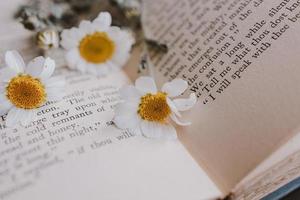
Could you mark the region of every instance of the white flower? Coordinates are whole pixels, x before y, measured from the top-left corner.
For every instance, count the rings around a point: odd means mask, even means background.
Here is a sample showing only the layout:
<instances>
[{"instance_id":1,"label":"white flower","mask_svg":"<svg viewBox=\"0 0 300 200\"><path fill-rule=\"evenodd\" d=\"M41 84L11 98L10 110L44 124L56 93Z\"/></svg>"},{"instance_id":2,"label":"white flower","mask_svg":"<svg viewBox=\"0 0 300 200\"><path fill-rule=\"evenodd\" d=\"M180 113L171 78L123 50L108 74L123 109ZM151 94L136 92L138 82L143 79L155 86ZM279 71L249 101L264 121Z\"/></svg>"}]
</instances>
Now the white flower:
<instances>
[{"instance_id":1,"label":"white flower","mask_svg":"<svg viewBox=\"0 0 300 200\"><path fill-rule=\"evenodd\" d=\"M80 23L79 28L73 28L63 31L61 44L67 51L65 57L69 67L80 71L97 75L106 75L112 71L120 69L126 62L129 58L131 47L134 42L132 35L128 32L120 29L119 27L111 26L111 15L107 12L103 12L92 22L84 20Z\"/></svg>"},{"instance_id":2,"label":"white flower","mask_svg":"<svg viewBox=\"0 0 300 200\"><path fill-rule=\"evenodd\" d=\"M58 48L59 44L59 38L57 32L54 30L46 30L38 33L37 38L37 42L39 47L45 50L51 49L54 48Z\"/></svg>"},{"instance_id":3,"label":"white flower","mask_svg":"<svg viewBox=\"0 0 300 200\"><path fill-rule=\"evenodd\" d=\"M60 77L51 77L55 69L55 61L49 58L37 57L31 61L30 61L26 67L21 55L16 51L7 51L5 55L5 62L7 66L4 68L0 69L0 115L7 114L5 122L7 126L12 126L19 122L23 125L26 125L34 119L36 115L35 110L43 105L48 101L54 101L59 100L63 97L65 81Z\"/></svg>"},{"instance_id":4,"label":"white flower","mask_svg":"<svg viewBox=\"0 0 300 200\"><path fill-rule=\"evenodd\" d=\"M188 122L182 122L177 118L181 116L180 112L191 109L196 104L196 97L193 92L188 99L183 98L173 99L175 97L179 96L186 90L188 86L187 82L181 79L175 79L170 82L165 83L160 91L157 90L154 80L150 77L141 77L136 80L135 86L128 86L120 90L121 97L124 101L116 106L115 113L114 122L120 129L128 129L138 135L143 135L150 138L176 138L177 136L175 128L169 123L169 118L179 125L185 126L191 124Z\"/></svg>"}]
</instances>

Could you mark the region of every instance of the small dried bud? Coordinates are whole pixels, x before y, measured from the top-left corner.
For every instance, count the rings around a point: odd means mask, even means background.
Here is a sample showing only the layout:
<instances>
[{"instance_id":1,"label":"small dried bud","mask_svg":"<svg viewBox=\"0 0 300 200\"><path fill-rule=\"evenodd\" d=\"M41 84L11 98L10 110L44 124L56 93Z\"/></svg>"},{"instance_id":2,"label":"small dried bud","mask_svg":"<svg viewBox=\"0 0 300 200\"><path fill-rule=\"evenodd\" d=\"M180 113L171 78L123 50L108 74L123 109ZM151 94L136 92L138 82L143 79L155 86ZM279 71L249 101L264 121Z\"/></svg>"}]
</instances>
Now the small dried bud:
<instances>
[{"instance_id":1,"label":"small dried bud","mask_svg":"<svg viewBox=\"0 0 300 200\"><path fill-rule=\"evenodd\" d=\"M38 46L42 49L47 50L54 48L58 48L59 44L59 37L57 31L53 30L46 30L38 32L37 37L37 42Z\"/></svg>"}]
</instances>

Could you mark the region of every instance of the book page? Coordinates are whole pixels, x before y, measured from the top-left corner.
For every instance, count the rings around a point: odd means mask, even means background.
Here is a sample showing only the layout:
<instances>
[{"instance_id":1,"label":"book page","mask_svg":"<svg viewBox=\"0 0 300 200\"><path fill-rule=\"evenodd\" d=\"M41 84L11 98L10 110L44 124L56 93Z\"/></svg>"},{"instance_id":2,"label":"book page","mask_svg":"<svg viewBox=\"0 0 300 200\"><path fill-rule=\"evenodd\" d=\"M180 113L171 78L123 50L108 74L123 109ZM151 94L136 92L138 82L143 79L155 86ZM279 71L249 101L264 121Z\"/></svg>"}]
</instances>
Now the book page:
<instances>
[{"instance_id":1,"label":"book page","mask_svg":"<svg viewBox=\"0 0 300 200\"><path fill-rule=\"evenodd\" d=\"M66 96L62 102L50 102L38 110L37 114L38 118L26 127L17 126L10 128L5 127L1 119L0 128L0 199L91 199L182 199L186 198L193 199L206 199L216 197L220 194L216 187L178 141L168 141L152 140L141 137L136 137L129 132L117 129L112 123L113 111L112 109L119 100L118 89L121 85L128 83L127 77L123 72L99 79L89 75L84 75L62 69L60 73L65 74L68 83ZM5 115L0 118L5 119Z\"/></svg>"},{"instance_id":2,"label":"book page","mask_svg":"<svg viewBox=\"0 0 300 200\"><path fill-rule=\"evenodd\" d=\"M300 139L300 134L298 133L285 144L283 145L260 164L252 171L233 189L232 198L235 199L252 199L250 200L260 199L265 196L294 180L300 176L300 149L299 145Z\"/></svg>"},{"instance_id":3,"label":"book page","mask_svg":"<svg viewBox=\"0 0 300 200\"><path fill-rule=\"evenodd\" d=\"M179 141L169 141L153 140L142 137L136 137L129 132L118 129L110 122L113 116L113 108L120 100L118 90L122 85L131 83L126 73L121 72L102 78L86 75L58 67L56 74L64 76L67 81L66 95L61 102L50 102L37 111L37 119L25 127L18 125L9 129L3 125L5 116L0 116L0 199L7 200L27 199L36 200L70 199L75 200L87 199L91 200L102 199L108 200L125 199L196 199L212 199L218 197L222 194L218 189L185 149ZM0 22L9 25L0 31L4 35L0 39L0 61L3 68L4 52L9 49L17 49L27 62L38 54L37 49L33 47L32 35L11 18L18 4L25 1L13 0L7 2L1 0L0 5L3 10L0 15ZM137 67L136 62L129 62L126 71L134 71Z\"/></svg>"},{"instance_id":4,"label":"book page","mask_svg":"<svg viewBox=\"0 0 300 200\"><path fill-rule=\"evenodd\" d=\"M197 106L192 113L187 115L194 124L190 127L182 128L181 140L200 164L205 169L224 192L228 193L236 184L262 161L292 136L299 131L300 109L299 111L300 93L299 75L300 71L299 64L300 40L298 36L300 29L300 3L296 0L276 0L272 1L260 0L163 0L147 1L144 5L144 20L147 36L169 45L169 51L165 56L152 51L152 60L157 80L161 82L178 77L187 80L189 84L189 92L195 92L199 99Z\"/></svg>"}]
</instances>

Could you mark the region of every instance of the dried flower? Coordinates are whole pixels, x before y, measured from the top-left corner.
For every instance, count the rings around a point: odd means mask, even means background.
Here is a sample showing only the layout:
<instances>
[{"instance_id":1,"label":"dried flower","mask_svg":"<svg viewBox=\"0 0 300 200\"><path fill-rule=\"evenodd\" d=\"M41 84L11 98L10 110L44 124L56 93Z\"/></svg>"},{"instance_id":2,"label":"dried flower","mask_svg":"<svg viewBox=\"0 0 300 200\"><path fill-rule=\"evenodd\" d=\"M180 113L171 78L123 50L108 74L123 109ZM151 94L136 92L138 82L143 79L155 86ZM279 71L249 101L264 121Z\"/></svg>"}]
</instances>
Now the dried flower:
<instances>
[{"instance_id":1,"label":"dried flower","mask_svg":"<svg viewBox=\"0 0 300 200\"><path fill-rule=\"evenodd\" d=\"M178 99L171 99L182 94L188 88L187 82L181 79L174 79L173 81L165 83L160 91L157 90L154 80L150 77L141 77L136 80L135 86L128 86L120 90L121 97L125 101L116 106L115 113L114 122L120 129L128 129L137 135L143 135L150 138L176 138L177 136L175 128L169 123L169 118L179 125L184 126L191 124L188 122L182 122L177 118L181 116L180 111L185 111L190 109L196 104L196 97L194 93L191 94L189 98L185 99L182 98Z\"/></svg>"},{"instance_id":2,"label":"dried flower","mask_svg":"<svg viewBox=\"0 0 300 200\"><path fill-rule=\"evenodd\" d=\"M15 51L7 51L5 57L6 67L0 70L0 115L8 114L5 122L7 126L11 126L19 122L23 125L25 125L35 118L35 110L43 105L48 101L60 100L62 98L65 81L59 77L51 77L55 69L55 61L49 58L39 57L34 58L25 68L25 64L19 53Z\"/></svg>"},{"instance_id":3,"label":"dried flower","mask_svg":"<svg viewBox=\"0 0 300 200\"><path fill-rule=\"evenodd\" d=\"M57 31L53 30L44 30L46 31L42 31L38 32L37 37L37 42L39 47L45 50L48 50L54 48L58 48L59 44L59 37Z\"/></svg>"},{"instance_id":4,"label":"dried flower","mask_svg":"<svg viewBox=\"0 0 300 200\"><path fill-rule=\"evenodd\" d=\"M129 57L132 44L134 43L133 37L126 31L120 29L119 27L111 26L111 15L107 12L103 12L92 22L84 20L80 23L79 28L75 28L64 30L62 34L62 45L66 50L66 60L69 67L74 68L82 72L85 72L97 75L105 75L112 71L120 69L126 62Z\"/></svg>"}]
</instances>

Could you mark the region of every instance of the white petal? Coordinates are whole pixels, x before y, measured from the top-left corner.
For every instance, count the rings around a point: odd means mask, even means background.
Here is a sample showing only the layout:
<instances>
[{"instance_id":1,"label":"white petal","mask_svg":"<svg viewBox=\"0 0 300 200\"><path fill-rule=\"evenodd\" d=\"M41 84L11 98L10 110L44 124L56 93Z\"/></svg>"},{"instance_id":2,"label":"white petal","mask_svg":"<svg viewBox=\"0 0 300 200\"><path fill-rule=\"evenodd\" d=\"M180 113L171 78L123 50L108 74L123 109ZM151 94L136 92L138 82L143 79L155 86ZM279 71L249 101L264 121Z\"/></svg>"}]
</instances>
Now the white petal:
<instances>
[{"instance_id":1,"label":"white petal","mask_svg":"<svg viewBox=\"0 0 300 200\"><path fill-rule=\"evenodd\" d=\"M128 115L126 114L132 115L137 113L138 104L134 104L130 102L126 102L124 103L120 103L117 105L116 106L115 111L114 109L115 115Z\"/></svg>"},{"instance_id":2,"label":"white petal","mask_svg":"<svg viewBox=\"0 0 300 200\"><path fill-rule=\"evenodd\" d=\"M161 128L159 127L162 126L158 123L147 121L143 120L141 123L141 129L142 133L145 137L154 138L161 138L162 136Z\"/></svg>"},{"instance_id":3,"label":"white petal","mask_svg":"<svg viewBox=\"0 0 300 200\"><path fill-rule=\"evenodd\" d=\"M114 41L115 41L115 52L112 58L113 62L117 64L121 67L125 64L130 56L130 51L134 41L132 34L129 34L128 31L121 30L119 29L115 29L111 28L108 32L110 38Z\"/></svg>"},{"instance_id":4,"label":"white petal","mask_svg":"<svg viewBox=\"0 0 300 200\"><path fill-rule=\"evenodd\" d=\"M137 127L133 129L129 129L131 133L132 132L134 135L138 136L141 136L142 134L140 126L138 125Z\"/></svg>"},{"instance_id":5,"label":"white petal","mask_svg":"<svg viewBox=\"0 0 300 200\"><path fill-rule=\"evenodd\" d=\"M75 67L78 62L80 58L80 56L77 48L74 48L65 53L65 58L67 62L68 66L68 67L72 68L76 68Z\"/></svg>"},{"instance_id":6,"label":"white petal","mask_svg":"<svg viewBox=\"0 0 300 200\"><path fill-rule=\"evenodd\" d=\"M120 89L120 95L123 100L128 101L139 102L141 97L141 95L135 87L131 85L127 86L126 86Z\"/></svg>"},{"instance_id":7,"label":"white petal","mask_svg":"<svg viewBox=\"0 0 300 200\"><path fill-rule=\"evenodd\" d=\"M76 67L80 72L85 73L87 71L87 67L88 63L86 63L83 59L79 59L77 64Z\"/></svg>"},{"instance_id":8,"label":"white petal","mask_svg":"<svg viewBox=\"0 0 300 200\"><path fill-rule=\"evenodd\" d=\"M191 93L189 98L183 99L184 98L178 99L174 99L173 101L176 107L179 111L185 111L190 109L196 104L197 100L197 98L195 94L193 93Z\"/></svg>"},{"instance_id":9,"label":"white petal","mask_svg":"<svg viewBox=\"0 0 300 200\"><path fill-rule=\"evenodd\" d=\"M93 24L100 28L102 29L100 30L107 30L111 24L112 20L111 16L109 12L101 12L98 16L93 22Z\"/></svg>"},{"instance_id":10,"label":"white petal","mask_svg":"<svg viewBox=\"0 0 300 200\"><path fill-rule=\"evenodd\" d=\"M118 127L122 129L127 129L127 128L131 129L135 129L138 125L140 122L140 118L137 113L137 111L134 105L129 104L125 103L118 104L115 110L115 115L113 120L117 127Z\"/></svg>"},{"instance_id":11,"label":"white petal","mask_svg":"<svg viewBox=\"0 0 300 200\"><path fill-rule=\"evenodd\" d=\"M169 97L173 97L181 95L187 88L188 87L188 83L185 81L181 79L175 79L170 82L165 83L162 88L162 91L167 93Z\"/></svg>"},{"instance_id":12,"label":"white petal","mask_svg":"<svg viewBox=\"0 0 300 200\"><path fill-rule=\"evenodd\" d=\"M184 122L180 121L174 113L172 113L171 116L170 116L173 121L177 124L181 126L187 126L191 125L191 122Z\"/></svg>"},{"instance_id":13,"label":"white petal","mask_svg":"<svg viewBox=\"0 0 300 200\"><path fill-rule=\"evenodd\" d=\"M167 124L167 125L162 126L163 138L172 140L177 139L177 135L176 130L173 126Z\"/></svg>"},{"instance_id":14,"label":"white petal","mask_svg":"<svg viewBox=\"0 0 300 200\"><path fill-rule=\"evenodd\" d=\"M38 77L42 79L46 79L50 77L53 73L55 69L55 61L49 57L45 59L44 57L40 56L35 58L31 61L30 61L25 71L27 73L35 77Z\"/></svg>"},{"instance_id":15,"label":"white petal","mask_svg":"<svg viewBox=\"0 0 300 200\"><path fill-rule=\"evenodd\" d=\"M33 110L21 110L20 113L20 121L21 125L25 126L27 125L34 119L35 115L35 111Z\"/></svg>"},{"instance_id":16,"label":"white petal","mask_svg":"<svg viewBox=\"0 0 300 200\"><path fill-rule=\"evenodd\" d=\"M137 114L133 114L135 115L116 115L113 120L117 127L121 129L125 129L130 128L128 129L133 129L137 127L140 121L139 116L138 118Z\"/></svg>"},{"instance_id":17,"label":"white petal","mask_svg":"<svg viewBox=\"0 0 300 200\"><path fill-rule=\"evenodd\" d=\"M63 31L61 35L62 39L61 41L61 45L66 49L70 49L78 46L79 42L84 35L78 28L72 27L74 28L63 30Z\"/></svg>"},{"instance_id":18,"label":"white petal","mask_svg":"<svg viewBox=\"0 0 300 200\"><path fill-rule=\"evenodd\" d=\"M0 69L0 82L5 82L5 83L10 81L13 77L17 76L17 72L16 72L10 68L9 67L5 67L5 68Z\"/></svg>"},{"instance_id":19,"label":"white petal","mask_svg":"<svg viewBox=\"0 0 300 200\"><path fill-rule=\"evenodd\" d=\"M112 27L108 27L110 28L106 31L110 38L116 42L124 42L122 39L124 38L120 38L120 35L121 31L120 27L114 26L110 26Z\"/></svg>"},{"instance_id":20,"label":"white petal","mask_svg":"<svg viewBox=\"0 0 300 200\"><path fill-rule=\"evenodd\" d=\"M170 108L172 111L174 113L178 116L180 117L181 115L178 110L173 101L169 98L167 98L167 103Z\"/></svg>"},{"instance_id":21,"label":"white petal","mask_svg":"<svg viewBox=\"0 0 300 200\"><path fill-rule=\"evenodd\" d=\"M55 61L52 59L48 57L45 60L44 67L43 65L43 70L39 76L41 79L45 79L50 78L50 77L53 73L55 69Z\"/></svg>"},{"instance_id":22,"label":"white petal","mask_svg":"<svg viewBox=\"0 0 300 200\"><path fill-rule=\"evenodd\" d=\"M87 34L93 33L95 30L93 27L92 23L91 22L86 20L82 20L79 25L79 29Z\"/></svg>"},{"instance_id":23,"label":"white petal","mask_svg":"<svg viewBox=\"0 0 300 200\"><path fill-rule=\"evenodd\" d=\"M105 75L104 72L105 74L105 69L104 69L100 67L99 68L93 64L89 63L87 63L86 66L86 72L90 73L88 74L97 75Z\"/></svg>"},{"instance_id":24,"label":"white petal","mask_svg":"<svg viewBox=\"0 0 300 200\"><path fill-rule=\"evenodd\" d=\"M118 68L116 69L120 69L125 66L125 65L129 59L130 58L130 54L128 50L128 52L118 52L116 49L116 52L113 57L112 60L112 61L115 65ZM122 51L124 51L123 49Z\"/></svg>"},{"instance_id":25,"label":"white petal","mask_svg":"<svg viewBox=\"0 0 300 200\"><path fill-rule=\"evenodd\" d=\"M11 127L18 123L20 118L19 119L20 115L20 109L18 109L14 107L8 112L5 122L6 126Z\"/></svg>"},{"instance_id":26,"label":"white petal","mask_svg":"<svg viewBox=\"0 0 300 200\"><path fill-rule=\"evenodd\" d=\"M150 93L154 94L157 93L157 90L155 82L152 77L150 77L143 76L139 78L135 81L135 87L143 94Z\"/></svg>"},{"instance_id":27,"label":"white petal","mask_svg":"<svg viewBox=\"0 0 300 200\"><path fill-rule=\"evenodd\" d=\"M43 70L43 66L45 62L45 58L41 56L35 58L29 62L26 68L25 73L29 74L34 77L38 77L42 72Z\"/></svg>"},{"instance_id":28,"label":"white petal","mask_svg":"<svg viewBox=\"0 0 300 200\"><path fill-rule=\"evenodd\" d=\"M154 138L158 138L173 139L177 138L177 136L175 128L168 124L163 124L152 122L146 121L142 121L141 126L142 133L145 137Z\"/></svg>"},{"instance_id":29,"label":"white petal","mask_svg":"<svg viewBox=\"0 0 300 200\"><path fill-rule=\"evenodd\" d=\"M1 116L7 113L9 109L13 106L7 99L4 95L5 94L0 94L0 116Z\"/></svg>"},{"instance_id":30,"label":"white petal","mask_svg":"<svg viewBox=\"0 0 300 200\"><path fill-rule=\"evenodd\" d=\"M22 73L23 71L24 73L25 63L23 59L19 53L17 51L13 50L14 51L7 51L5 54L5 59L6 65L12 69L17 73Z\"/></svg>"},{"instance_id":31,"label":"white petal","mask_svg":"<svg viewBox=\"0 0 300 200\"><path fill-rule=\"evenodd\" d=\"M110 61L107 61L106 64L108 67L111 73L113 71L118 71L120 68L121 67L123 66L119 66L114 63Z\"/></svg>"}]
</instances>

